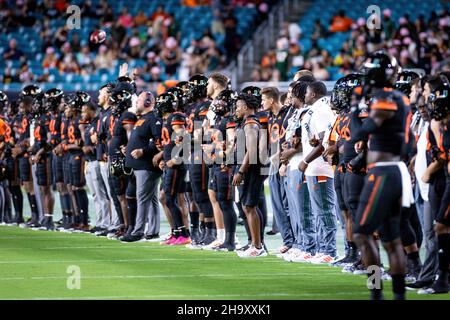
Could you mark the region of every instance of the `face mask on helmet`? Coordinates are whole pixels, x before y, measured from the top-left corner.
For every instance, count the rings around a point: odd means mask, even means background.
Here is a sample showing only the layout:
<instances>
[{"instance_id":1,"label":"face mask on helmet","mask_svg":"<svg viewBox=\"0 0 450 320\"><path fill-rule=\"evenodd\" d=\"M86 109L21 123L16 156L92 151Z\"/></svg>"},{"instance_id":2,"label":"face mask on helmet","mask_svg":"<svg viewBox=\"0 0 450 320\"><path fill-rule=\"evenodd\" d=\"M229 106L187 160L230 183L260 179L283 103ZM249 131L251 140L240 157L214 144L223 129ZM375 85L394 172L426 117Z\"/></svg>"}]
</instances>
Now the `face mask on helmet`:
<instances>
[{"instance_id":1,"label":"face mask on helmet","mask_svg":"<svg viewBox=\"0 0 450 320\"><path fill-rule=\"evenodd\" d=\"M8 96L2 91L0 91L0 111L6 108L8 104Z\"/></svg>"},{"instance_id":2,"label":"face mask on helmet","mask_svg":"<svg viewBox=\"0 0 450 320\"><path fill-rule=\"evenodd\" d=\"M76 94L81 102L83 104L84 104L90 101L90 96L87 92L81 91L77 91Z\"/></svg>"},{"instance_id":3,"label":"face mask on helmet","mask_svg":"<svg viewBox=\"0 0 450 320\"><path fill-rule=\"evenodd\" d=\"M241 93L243 93L251 95L255 97L258 101L261 106L262 102L261 88L254 86L248 86L241 90Z\"/></svg>"},{"instance_id":4,"label":"face mask on helmet","mask_svg":"<svg viewBox=\"0 0 450 320\"><path fill-rule=\"evenodd\" d=\"M111 96L110 99L111 105L112 103L111 111L114 116L118 116L128 109L132 106L131 94L127 91L123 91L123 90L119 91L115 90Z\"/></svg>"},{"instance_id":5,"label":"face mask on helmet","mask_svg":"<svg viewBox=\"0 0 450 320\"><path fill-rule=\"evenodd\" d=\"M36 118L45 113L45 98L43 93L40 93L34 97L31 110L31 114L33 118Z\"/></svg>"},{"instance_id":6,"label":"face mask on helmet","mask_svg":"<svg viewBox=\"0 0 450 320\"><path fill-rule=\"evenodd\" d=\"M76 111L80 112L84 103L83 102L83 101L77 93L73 93L66 96L65 97L64 101L66 105L66 108L69 108Z\"/></svg>"},{"instance_id":7,"label":"face mask on helmet","mask_svg":"<svg viewBox=\"0 0 450 320\"><path fill-rule=\"evenodd\" d=\"M332 91L330 101L333 108L339 111L344 111L350 108L352 94L354 89L362 85L362 78L363 78L362 74L353 73L345 76L337 80Z\"/></svg>"},{"instance_id":8,"label":"face mask on helmet","mask_svg":"<svg viewBox=\"0 0 450 320\"><path fill-rule=\"evenodd\" d=\"M45 98L44 108L47 112L51 111L55 111L59 106L62 100L64 94L62 90L55 88L53 88L46 91L44 96Z\"/></svg>"},{"instance_id":9,"label":"face mask on helmet","mask_svg":"<svg viewBox=\"0 0 450 320\"><path fill-rule=\"evenodd\" d=\"M185 108L186 101L185 103L184 91L181 89L177 87L172 87L168 89L167 88L166 93L170 93L174 95L177 99L178 104L177 105L176 110L183 110L184 106Z\"/></svg>"},{"instance_id":10,"label":"face mask on helmet","mask_svg":"<svg viewBox=\"0 0 450 320\"><path fill-rule=\"evenodd\" d=\"M34 85L28 85L23 88L21 92L21 96L29 96L34 97L42 93L42 89L38 86L33 84Z\"/></svg>"},{"instance_id":11,"label":"face mask on helmet","mask_svg":"<svg viewBox=\"0 0 450 320\"><path fill-rule=\"evenodd\" d=\"M412 82L415 79L420 78L420 75L414 71L408 70L404 70L398 74L397 80L395 83L395 88L400 91L409 96L411 92Z\"/></svg>"},{"instance_id":12,"label":"face mask on helmet","mask_svg":"<svg viewBox=\"0 0 450 320\"><path fill-rule=\"evenodd\" d=\"M432 93L428 99L428 104L431 108L429 111L430 117L438 121L442 120L447 117L450 113L450 85L447 83L443 83L437 87Z\"/></svg>"},{"instance_id":13,"label":"face mask on helmet","mask_svg":"<svg viewBox=\"0 0 450 320\"><path fill-rule=\"evenodd\" d=\"M164 115L172 113L176 111L176 108L178 104L177 99L172 93L167 92L162 94L158 96L156 102L155 109L159 117L164 117Z\"/></svg>"},{"instance_id":14,"label":"face mask on helmet","mask_svg":"<svg viewBox=\"0 0 450 320\"><path fill-rule=\"evenodd\" d=\"M364 84L373 87L381 88L385 87L389 87L393 86L395 81L397 77L399 66L395 57L391 56L387 53L383 51L377 51L369 55L369 56L363 65L362 69L364 76Z\"/></svg>"},{"instance_id":15,"label":"face mask on helmet","mask_svg":"<svg viewBox=\"0 0 450 320\"><path fill-rule=\"evenodd\" d=\"M207 83L208 79L206 76L202 75L194 75L189 79L189 83L190 91L192 92L192 96L194 100L200 99L201 98L205 98L207 94Z\"/></svg>"},{"instance_id":16,"label":"face mask on helmet","mask_svg":"<svg viewBox=\"0 0 450 320\"><path fill-rule=\"evenodd\" d=\"M236 100L236 94L232 90L226 89L219 93L219 94L214 100L211 105L211 110L217 115L222 116L231 111L232 106L235 104Z\"/></svg>"},{"instance_id":17,"label":"face mask on helmet","mask_svg":"<svg viewBox=\"0 0 450 320\"><path fill-rule=\"evenodd\" d=\"M122 76L117 79L116 90L123 90L128 92L132 95L136 93L137 89L136 84L134 80L127 76Z\"/></svg>"}]
</instances>

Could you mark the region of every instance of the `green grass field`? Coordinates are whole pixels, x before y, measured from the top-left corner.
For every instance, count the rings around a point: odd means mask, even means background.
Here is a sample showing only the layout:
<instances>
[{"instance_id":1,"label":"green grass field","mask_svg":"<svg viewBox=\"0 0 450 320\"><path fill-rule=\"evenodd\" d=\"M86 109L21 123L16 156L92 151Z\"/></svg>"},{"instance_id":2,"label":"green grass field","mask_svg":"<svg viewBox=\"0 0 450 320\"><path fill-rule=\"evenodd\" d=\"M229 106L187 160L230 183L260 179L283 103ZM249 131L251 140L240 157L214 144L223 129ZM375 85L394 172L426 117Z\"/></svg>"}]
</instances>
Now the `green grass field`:
<instances>
[{"instance_id":1,"label":"green grass field","mask_svg":"<svg viewBox=\"0 0 450 320\"><path fill-rule=\"evenodd\" d=\"M89 234L74 234L30 230L13 227L0 226L0 299L197 299L346 299L367 299L368 293L365 284L366 277L344 274L337 268L307 264L287 263L273 256L251 260L238 258L235 253L221 253L190 250L183 247L165 247L155 243L130 243L126 244L104 238L99 238ZM67 282L69 275L67 271L69 266L79 266L81 275L80 289L67 289ZM408 299L450 299L450 295L432 296L421 296L409 291ZM390 283L385 283L386 298L391 298Z\"/></svg>"}]
</instances>

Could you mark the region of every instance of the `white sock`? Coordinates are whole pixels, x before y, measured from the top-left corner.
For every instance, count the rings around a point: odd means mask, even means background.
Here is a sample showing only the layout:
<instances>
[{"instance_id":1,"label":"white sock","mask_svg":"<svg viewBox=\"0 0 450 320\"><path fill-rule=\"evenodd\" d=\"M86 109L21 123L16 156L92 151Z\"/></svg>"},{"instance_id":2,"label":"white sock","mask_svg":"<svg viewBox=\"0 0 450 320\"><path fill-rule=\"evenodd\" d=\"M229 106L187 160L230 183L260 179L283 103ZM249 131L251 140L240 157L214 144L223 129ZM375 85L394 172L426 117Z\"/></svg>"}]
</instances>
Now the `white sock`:
<instances>
[{"instance_id":1,"label":"white sock","mask_svg":"<svg viewBox=\"0 0 450 320\"><path fill-rule=\"evenodd\" d=\"M217 237L218 241L223 242L224 242L225 238L225 229L217 229Z\"/></svg>"}]
</instances>

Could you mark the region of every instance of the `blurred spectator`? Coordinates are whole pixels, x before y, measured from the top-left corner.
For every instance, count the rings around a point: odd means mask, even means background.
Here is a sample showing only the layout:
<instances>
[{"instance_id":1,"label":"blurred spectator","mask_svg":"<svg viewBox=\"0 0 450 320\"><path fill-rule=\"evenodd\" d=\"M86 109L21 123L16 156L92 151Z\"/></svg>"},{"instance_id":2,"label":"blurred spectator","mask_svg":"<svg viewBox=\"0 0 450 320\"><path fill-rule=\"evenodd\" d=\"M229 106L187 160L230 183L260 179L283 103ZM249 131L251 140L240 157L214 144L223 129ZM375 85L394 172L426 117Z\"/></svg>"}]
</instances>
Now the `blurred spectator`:
<instances>
[{"instance_id":1,"label":"blurred spectator","mask_svg":"<svg viewBox=\"0 0 450 320\"><path fill-rule=\"evenodd\" d=\"M133 59L137 59L140 57L141 43L138 37L132 37L129 41L127 52L128 59L129 58Z\"/></svg>"},{"instance_id":2,"label":"blurred spectator","mask_svg":"<svg viewBox=\"0 0 450 320\"><path fill-rule=\"evenodd\" d=\"M333 18L329 29L331 33L332 32L345 32L349 30L351 26L353 21L350 18L346 17L345 12L344 10L340 10L338 14L334 17Z\"/></svg>"},{"instance_id":3,"label":"blurred spectator","mask_svg":"<svg viewBox=\"0 0 450 320\"><path fill-rule=\"evenodd\" d=\"M134 19L134 23L136 27L137 26L146 25L148 20L148 19L143 10L140 10Z\"/></svg>"},{"instance_id":4,"label":"blurred spectator","mask_svg":"<svg viewBox=\"0 0 450 320\"><path fill-rule=\"evenodd\" d=\"M101 45L99 48L99 51L94 61L94 63L97 69L108 69L112 67L112 64L114 59L113 55L110 49L109 51L105 45Z\"/></svg>"},{"instance_id":5,"label":"blurred spectator","mask_svg":"<svg viewBox=\"0 0 450 320\"><path fill-rule=\"evenodd\" d=\"M288 53L289 45L289 41L287 38L283 37L283 38L278 39L276 45L277 46L276 53L276 60L275 67L278 71L281 79L283 81L287 80L288 65L289 51Z\"/></svg>"},{"instance_id":6,"label":"blurred spectator","mask_svg":"<svg viewBox=\"0 0 450 320\"><path fill-rule=\"evenodd\" d=\"M158 6L156 10L152 15L150 19L154 22L159 20L162 21L169 17L169 15L164 11L164 7L160 5L161 6Z\"/></svg>"},{"instance_id":7,"label":"blurred spectator","mask_svg":"<svg viewBox=\"0 0 450 320\"><path fill-rule=\"evenodd\" d=\"M63 25L65 26L59 28L54 36L54 41L53 43L56 48L60 48L62 45L68 41L68 31L66 25Z\"/></svg>"},{"instance_id":8,"label":"blurred spectator","mask_svg":"<svg viewBox=\"0 0 450 320\"><path fill-rule=\"evenodd\" d=\"M161 59L165 66L165 70L166 74L170 77L175 75L180 64L181 56L181 51L175 38L169 37L165 42L164 47L160 55Z\"/></svg>"},{"instance_id":9,"label":"blurred spectator","mask_svg":"<svg viewBox=\"0 0 450 320\"><path fill-rule=\"evenodd\" d=\"M227 51L226 54L228 64L231 60L231 58L235 56L239 49L240 43L239 45L240 40L236 30L237 25L237 21L234 16L232 8L228 8L224 20L225 33L225 37L224 44Z\"/></svg>"},{"instance_id":10,"label":"blurred spectator","mask_svg":"<svg viewBox=\"0 0 450 320\"><path fill-rule=\"evenodd\" d=\"M72 38L72 40L70 42L71 48L73 52L79 52L81 50L81 46L79 38L78 33L73 33Z\"/></svg>"},{"instance_id":11,"label":"blurred spectator","mask_svg":"<svg viewBox=\"0 0 450 320\"><path fill-rule=\"evenodd\" d=\"M9 49L3 54L3 58L6 60L19 60L23 58L24 58L24 54L21 50L17 48L17 40L15 39L11 39L9 42Z\"/></svg>"},{"instance_id":12,"label":"blurred spectator","mask_svg":"<svg viewBox=\"0 0 450 320\"><path fill-rule=\"evenodd\" d=\"M50 76L49 71L48 69L44 69L42 74L41 75L37 77L36 81L40 83L43 83L50 82Z\"/></svg>"},{"instance_id":13,"label":"blurred spectator","mask_svg":"<svg viewBox=\"0 0 450 320\"><path fill-rule=\"evenodd\" d=\"M94 60L88 46L83 46L82 50L76 56L78 62L83 74L88 74L92 72L93 70L94 64Z\"/></svg>"},{"instance_id":14,"label":"blurred spectator","mask_svg":"<svg viewBox=\"0 0 450 320\"><path fill-rule=\"evenodd\" d=\"M103 25L105 25L105 27L111 27L111 25L115 22L114 15L112 10L108 5L105 9L101 19Z\"/></svg>"},{"instance_id":15,"label":"blurred spectator","mask_svg":"<svg viewBox=\"0 0 450 320\"><path fill-rule=\"evenodd\" d=\"M395 29L395 24L391 18L391 11L390 9L387 9L383 10L383 16L382 20L381 20L384 33L386 38L389 39L393 36Z\"/></svg>"},{"instance_id":16,"label":"blurred spectator","mask_svg":"<svg viewBox=\"0 0 450 320\"><path fill-rule=\"evenodd\" d=\"M111 36L114 42L120 47L122 47L125 40L126 40L126 36L127 30L117 21L111 28Z\"/></svg>"},{"instance_id":17,"label":"blurred spectator","mask_svg":"<svg viewBox=\"0 0 450 320\"><path fill-rule=\"evenodd\" d=\"M217 9L213 11L213 19L211 25L211 30L213 34L220 35L224 35L225 33L224 25L223 25L221 12Z\"/></svg>"},{"instance_id":18,"label":"blurred spectator","mask_svg":"<svg viewBox=\"0 0 450 320\"><path fill-rule=\"evenodd\" d=\"M127 7L124 7L121 12L121 14L118 19L119 24L125 28L131 28L133 25L133 18L128 12L128 11Z\"/></svg>"},{"instance_id":19,"label":"blurred spectator","mask_svg":"<svg viewBox=\"0 0 450 320\"><path fill-rule=\"evenodd\" d=\"M68 53L64 55L59 65L59 69L61 73L80 73L80 68L76 59L72 52L68 52Z\"/></svg>"},{"instance_id":20,"label":"blurred spectator","mask_svg":"<svg viewBox=\"0 0 450 320\"><path fill-rule=\"evenodd\" d=\"M2 76L2 83L7 84L14 82L18 82L19 80L16 75L13 75L11 69L12 68L6 67Z\"/></svg>"},{"instance_id":21,"label":"blurred spectator","mask_svg":"<svg viewBox=\"0 0 450 320\"><path fill-rule=\"evenodd\" d=\"M29 68L28 64L26 62L22 64L20 69L18 73L19 73L19 78L20 82L27 83L33 82L34 76L30 69Z\"/></svg>"},{"instance_id":22,"label":"blurred spectator","mask_svg":"<svg viewBox=\"0 0 450 320\"><path fill-rule=\"evenodd\" d=\"M58 59L55 53L55 49L52 47L48 47L46 50L46 52L42 63L42 67L45 68L57 68L58 64Z\"/></svg>"},{"instance_id":23,"label":"blurred spectator","mask_svg":"<svg viewBox=\"0 0 450 320\"><path fill-rule=\"evenodd\" d=\"M313 31L311 37L312 42L314 43L320 38L324 38L327 36L327 32L326 29L321 23L320 19L316 19L315 22L313 29Z\"/></svg>"}]
</instances>

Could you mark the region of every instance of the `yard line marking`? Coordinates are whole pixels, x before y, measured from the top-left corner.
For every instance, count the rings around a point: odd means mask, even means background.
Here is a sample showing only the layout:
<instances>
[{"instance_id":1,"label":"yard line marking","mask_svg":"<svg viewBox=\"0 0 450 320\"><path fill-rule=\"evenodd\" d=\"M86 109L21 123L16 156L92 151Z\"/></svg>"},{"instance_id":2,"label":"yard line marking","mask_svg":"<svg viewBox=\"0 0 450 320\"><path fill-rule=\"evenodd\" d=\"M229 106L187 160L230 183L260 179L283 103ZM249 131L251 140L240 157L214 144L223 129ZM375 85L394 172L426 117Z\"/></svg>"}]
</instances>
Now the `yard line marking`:
<instances>
[{"instance_id":1,"label":"yard line marking","mask_svg":"<svg viewBox=\"0 0 450 320\"><path fill-rule=\"evenodd\" d=\"M319 295L320 294L313 293L294 293L266 292L268 293L242 294L202 294L186 293L182 295L180 294L161 294L134 296L129 295L117 296L85 296L63 297L35 297L29 299L36 300L82 300L89 299L87 300L98 299L130 299L173 298L178 298L189 299L193 297L203 298L214 297L259 297L284 297L295 296L314 297ZM338 294L334 293L328 293L322 292L320 295L331 296L341 295L345 296L350 295L354 295L354 292L342 292ZM6 299L9 300L21 300L24 298L14 298L12 299Z\"/></svg>"},{"instance_id":2,"label":"yard line marking","mask_svg":"<svg viewBox=\"0 0 450 320\"><path fill-rule=\"evenodd\" d=\"M27 260L5 261L0 261L0 265L15 264L21 264L62 263L90 263L113 262L141 262L164 261L223 261L225 256L218 256L213 258L212 257L208 258L197 257L189 258L160 258L138 259L106 259L102 260L98 259L92 260ZM289 264L282 260L276 259L262 259L257 261L259 263L282 263L288 265L294 265L293 263ZM299 265L308 266L317 269L321 267L330 267L326 265L313 265L304 263L306 264L296 264ZM240 261L244 262L244 260L234 256L235 261ZM245 260L246 262L250 262L249 260Z\"/></svg>"},{"instance_id":3,"label":"yard line marking","mask_svg":"<svg viewBox=\"0 0 450 320\"><path fill-rule=\"evenodd\" d=\"M169 274L165 275L122 275L100 276L81 276L82 279L135 279L158 278L178 278L213 277L241 277L250 279L257 278L264 276L269 278L272 277L280 277L293 276L298 277L298 274L290 273L269 273L265 274L258 274L254 276L249 276L249 274L181 274L173 275ZM40 277L34 277L28 278L34 280L46 280L67 279L67 276L42 276ZM335 277L334 273L333 275L325 275Z\"/></svg>"}]
</instances>

